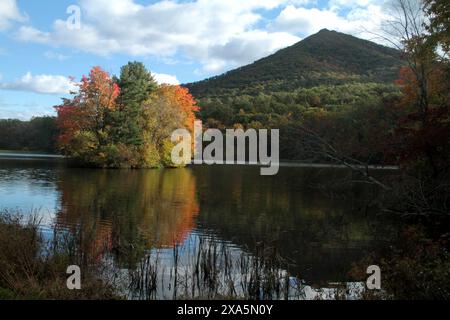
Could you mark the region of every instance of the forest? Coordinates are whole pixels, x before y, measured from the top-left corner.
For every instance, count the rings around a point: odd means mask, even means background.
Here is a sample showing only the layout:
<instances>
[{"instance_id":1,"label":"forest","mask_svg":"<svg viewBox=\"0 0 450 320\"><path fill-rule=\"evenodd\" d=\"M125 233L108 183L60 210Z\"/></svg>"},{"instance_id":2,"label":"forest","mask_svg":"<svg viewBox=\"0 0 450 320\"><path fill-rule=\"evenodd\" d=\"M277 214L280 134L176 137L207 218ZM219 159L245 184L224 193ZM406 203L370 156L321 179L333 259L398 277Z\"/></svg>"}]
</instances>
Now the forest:
<instances>
[{"instance_id":1,"label":"forest","mask_svg":"<svg viewBox=\"0 0 450 320\"><path fill-rule=\"evenodd\" d=\"M58 133L58 129L56 125L55 117L36 117L28 121L23 121L15 119L0 119L0 150L11 150L34 151L53 153L57 153L56 144L56 140Z\"/></svg>"}]
</instances>

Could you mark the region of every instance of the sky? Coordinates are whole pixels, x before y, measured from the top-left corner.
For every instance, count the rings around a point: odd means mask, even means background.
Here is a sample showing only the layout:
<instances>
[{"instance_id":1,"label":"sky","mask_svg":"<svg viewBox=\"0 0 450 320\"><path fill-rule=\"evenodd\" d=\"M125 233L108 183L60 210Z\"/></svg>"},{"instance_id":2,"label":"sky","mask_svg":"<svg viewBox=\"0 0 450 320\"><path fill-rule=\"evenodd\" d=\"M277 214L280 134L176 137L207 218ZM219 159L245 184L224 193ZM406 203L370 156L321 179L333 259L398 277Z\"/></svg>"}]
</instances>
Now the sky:
<instances>
[{"instance_id":1,"label":"sky","mask_svg":"<svg viewBox=\"0 0 450 320\"><path fill-rule=\"evenodd\" d=\"M0 0L0 119L14 118L27 120L34 116L54 115L54 106L59 104L62 97L69 97L71 91L76 90L76 82L94 66L100 66L111 74L120 74L120 67L130 61L142 61L152 73L158 82L172 84L186 83L205 79L253 62L301 40L325 28L347 33L370 40L375 40L372 32L376 32L385 18L385 0L150 0Z\"/></svg>"}]
</instances>

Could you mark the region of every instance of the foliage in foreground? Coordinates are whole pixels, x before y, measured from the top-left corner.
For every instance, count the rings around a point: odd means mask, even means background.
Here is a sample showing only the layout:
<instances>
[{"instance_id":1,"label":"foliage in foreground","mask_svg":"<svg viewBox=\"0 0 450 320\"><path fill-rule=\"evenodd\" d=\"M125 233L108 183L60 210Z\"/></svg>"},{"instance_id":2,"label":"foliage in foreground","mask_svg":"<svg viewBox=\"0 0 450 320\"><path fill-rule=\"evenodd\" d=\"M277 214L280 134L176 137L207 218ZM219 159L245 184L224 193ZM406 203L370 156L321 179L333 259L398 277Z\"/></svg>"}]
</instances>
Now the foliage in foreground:
<instances>
[{"instance_id":1,"label":"foliage in foreground","mask_svg":"<svg viewBox=\"0 0 450 320\"><path fill-rule=\"evenodd\" d=\"M68 277L66 273L68 265L78 265L78 260L70 242L59 241L58 244L45 241L39 229L39 221L35 218L30 218L27 222L21 215L7 213L0 214L0 299L25 299L29 300L68 299L117 299L113 286L99 279L97 275L97 270L93 267L83 268L82 280L83 290L68 290L66 282Z\"/></svg>"},{"instance_id":2,"label":"foliage in foreground","mask_svg":"<svg viewBox=\"0 0 450 320\"><path fill-rule=\"evenodd\" d=\"M128 272L114 262L114 248L118 248L118 243L91 241L88 235L82 236L75 231L53 229L52 241L45 241L35 217L27 221L20 215L4 212L0 217L0 299L119 299L123 298L134 299L248 299L252 300L281 299L297 300L312 299L450 299L450 256L448 252L449 235L433 238L416 226L407 227L392 245L382 248L360 263L354 265L351 274L355 282L333 284L326 288L315 288L304 283L289 273L289 262L282 258L275 246L268 243L258 243L254 254L237 251L227 244L218 242L208 238L199 238L198 245L192 253L191 245L173 247L173 259L166 260L157 249L148 249L142 258L128 266ZM364 269L371 264L380 265L382 272L382 291L366 291L360 280L368 278ZM66 270L69 265L82 265L82 290L69 291L66 286L67 275Z\"/></svg>"},{"instance_id":3,"label":"foliage in foreground","mask_svg":"<svg viewBox=\"0 0 450 320\"><path fill-rule=\"evenodd\" d=\"M362 294L361 299L377 299L381 298L399 300L450 300L450 254L448 250L449 246L449 235L444 235L435 240L425 233L422 227L414 226L409 226L404 229L395 243L388 247L373 253L370 257L361 262L354 265L350 273L355 279L360 279L364 276L366 266L375 264L379 266L381 270L381 278L382 292L375 292L367 291Z\"/></svg>"}]
</instances>

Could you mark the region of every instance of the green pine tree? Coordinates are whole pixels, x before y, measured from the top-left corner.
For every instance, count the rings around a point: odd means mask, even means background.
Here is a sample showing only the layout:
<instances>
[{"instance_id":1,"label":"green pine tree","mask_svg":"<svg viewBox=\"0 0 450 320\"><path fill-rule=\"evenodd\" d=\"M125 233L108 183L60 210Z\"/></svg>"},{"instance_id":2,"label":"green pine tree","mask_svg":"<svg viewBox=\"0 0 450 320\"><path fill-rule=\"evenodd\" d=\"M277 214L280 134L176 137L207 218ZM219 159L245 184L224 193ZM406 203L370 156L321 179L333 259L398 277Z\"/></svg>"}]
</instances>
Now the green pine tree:
<instances>
[{"instance_id":1,"label":"green pine tree","mask_svg":"<svg viewBox=\"0 0 450 320\"><path fill-rule=\"evenodd\" d=\"M121 90L118 100L119 105L119 109L114 115L115 119L120 125L116 126L116 132L114 132L115 141L128 145L140 146L143 142L142 135L142 119L141 106L144 101L148 99L149 95L157 89L157 84L150 72L146 68L142 62L130 62L121 68L121 73L120 78L116 80Z\"/></svg>"}]
</instances>

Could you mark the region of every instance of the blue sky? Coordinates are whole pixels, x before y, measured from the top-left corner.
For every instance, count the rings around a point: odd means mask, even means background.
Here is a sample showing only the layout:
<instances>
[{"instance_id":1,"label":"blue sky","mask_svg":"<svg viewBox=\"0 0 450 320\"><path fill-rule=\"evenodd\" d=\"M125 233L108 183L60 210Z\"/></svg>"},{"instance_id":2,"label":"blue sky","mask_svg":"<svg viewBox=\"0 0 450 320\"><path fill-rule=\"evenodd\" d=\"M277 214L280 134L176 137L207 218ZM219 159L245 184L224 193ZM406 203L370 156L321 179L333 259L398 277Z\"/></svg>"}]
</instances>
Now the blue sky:
<instances>
[{"instance_id":1,"label":"blue sky","mask_svg":"<svg viewBox=\"0 0 450 320\"><path fill-rule=\"evenodd\" d=\"M193 0L187 1L163 0L0 0L0 118L28 119L33 116L54 115L53 107L75 87L71 77L77 81L93 67L98 65L113 74L119 74L121 66L132 60L142 61L161 83L183 83L201 80L249 63L275 52L325 28L348 33L367 39L373 38L367 30L376 31L384 17L384 0ZM77 11L67 11L73 5L81 11L78 19Z\"/></svg>"}]
</instances>

